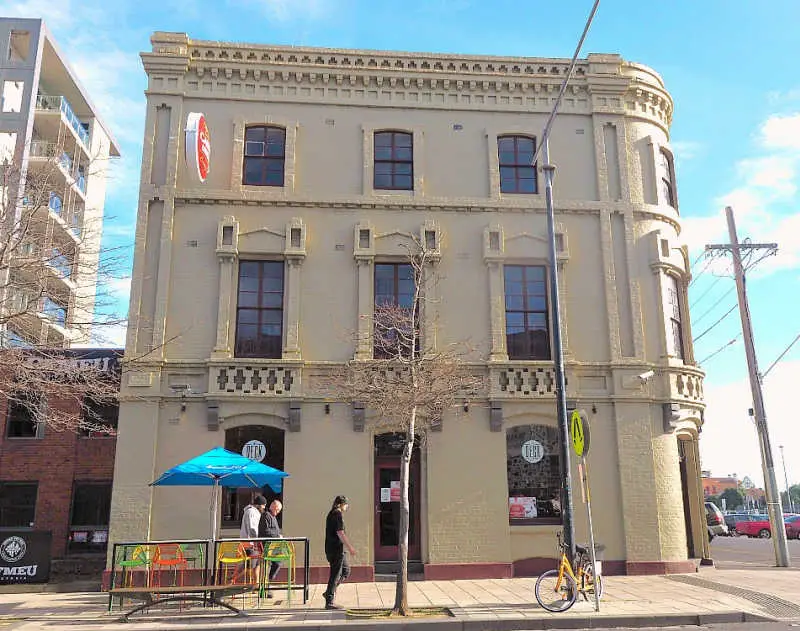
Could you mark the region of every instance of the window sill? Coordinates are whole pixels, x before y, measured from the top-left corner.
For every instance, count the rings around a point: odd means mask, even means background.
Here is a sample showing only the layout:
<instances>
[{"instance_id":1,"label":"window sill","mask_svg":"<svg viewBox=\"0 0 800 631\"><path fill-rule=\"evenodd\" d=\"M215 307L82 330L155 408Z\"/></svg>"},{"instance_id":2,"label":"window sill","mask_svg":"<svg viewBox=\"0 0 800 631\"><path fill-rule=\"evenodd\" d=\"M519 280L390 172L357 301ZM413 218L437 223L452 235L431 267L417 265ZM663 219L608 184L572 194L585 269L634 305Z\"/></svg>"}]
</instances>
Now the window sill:
<instances>
[{"instance_id":1,"label":"window sill","mask_svg":"<svg viewBox=\"0 0 800 631\"><path fill-rule=\"evenodd\" d=\"M561 520L557 518L539 518L541 519L521 520L517 520L509 523L512 534L516 532L521 533L531 532L531 528L536 526L547 527L554 530L558 529L560 530L563 524Z\"/></svg>"}]
</instances>

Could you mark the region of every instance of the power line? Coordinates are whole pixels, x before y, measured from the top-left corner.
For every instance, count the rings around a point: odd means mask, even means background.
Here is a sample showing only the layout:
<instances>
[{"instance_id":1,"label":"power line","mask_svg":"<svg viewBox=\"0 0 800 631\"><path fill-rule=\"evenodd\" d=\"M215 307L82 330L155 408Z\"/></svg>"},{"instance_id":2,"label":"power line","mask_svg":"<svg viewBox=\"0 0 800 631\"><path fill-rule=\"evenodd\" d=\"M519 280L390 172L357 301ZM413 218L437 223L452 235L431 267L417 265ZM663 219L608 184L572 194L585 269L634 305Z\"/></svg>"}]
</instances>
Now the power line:
<instances>
[{"instance_id":1,"label":"power line","mask_svg":"<svg viewBox=\"0 0 800 631\"><path fill-rule=\"evenodd\" d=\"M703 299L724 276L718 276L715 281L713 281L706 291L691 304L690 305L690 309Z\"/></svg>"},{"instance_id":2,"label":"power line","mask_svg":"<svg viewBox=\"0 0 800 631\"><path fill-rule=\"evenodd\" d=\"M794 339L787 347L778 357L768 368L765 372L761 375L762 379L765 378L772 369L788 352L800 338L800 333Z\"/></svg>"},{"instance_id":3,"label":"power line","mask_svg":"<svg viewBox=\"0 0 800 631\"><path fill-rule=\"evenodd\" d=\"M690 289L694 284L708 269L713 262L713 257L709 257L705 265L702 269L697 275L693 277L688 286Z\"/></svg>"},{"instance_id":4,"label":"power line","mask_svg":"<svg viewBox=\"0 0 800 631\"><path fill-rule=\"evenodd\" d=\"M738 341L742 334L740 332L736 337L732 339L727 343L712 353L704 359L698 363L702 365L720 353L724 350Z\"/></svg>"},{"instance_id":5,"label":"power line","mask_svg":"<svg viewBox=\"0 0 800 631\"><path fill-rule=\"evenodd\" d=\"M696 265L707 253L706 251L702 251L695 259L694 262L691 263L690 268L690 273L692 269L693 270Z\"/></svg>"},{"instance_id":6,"label":"power line","mask_svg":"<svg viewBox=\"0 0 800 631\"><path fill-rule=\"evenodd\" d=\"M731 313L736 309L737 305L735 303L727 312L712 325L702 333L693 339L693 343L695 343L701 338L716 327L719 324Z\"/></svg>"},{"instance_id":7,"label":"power line","mask_svg":"<svg viewBox=\"0 0 800 631\"><path fill-rule=\"evenodd\" d=\"M704 313L694 320L695 324L699 323L707 315L714 310L714 308L735 290L735 286L730 289L724 294L708 309Z\"/></svg>"}]
</instances>

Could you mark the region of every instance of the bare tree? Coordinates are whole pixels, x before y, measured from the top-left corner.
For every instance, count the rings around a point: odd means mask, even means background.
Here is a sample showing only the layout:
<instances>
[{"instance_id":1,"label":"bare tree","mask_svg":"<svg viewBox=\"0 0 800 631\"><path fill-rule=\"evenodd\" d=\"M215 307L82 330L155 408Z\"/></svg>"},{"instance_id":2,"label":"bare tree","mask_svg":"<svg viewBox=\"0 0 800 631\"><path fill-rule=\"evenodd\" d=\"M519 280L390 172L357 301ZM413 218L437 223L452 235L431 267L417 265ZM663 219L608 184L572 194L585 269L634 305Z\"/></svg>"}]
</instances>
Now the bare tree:
<instances>
[{"instance_id":1,"label":"bare tree","mask_svg":"<svg viewBox=\"0 0 800 631\"><path fill-rule=\"evenodd\" d=\"M82 161L77 149L70 150L62 143L32 140L25 161L20 146L0 156L0 396L38 427L46 425L60 431L114 431L98 417L97 411L118 398L120 357L104 359L87 351L66 350L74 344L84 345L98 341L97 329L125 323L125 317L117 313L115 283L127 274L127 255L123 249L102 249L100 243L103 210L87 205L84 192L91 172L104 166L100 161Z\"/></svg>"},{"instance_id":2,"label":"bare tree","mask_svg":"<svg viewBox=\"0 0 800 631\"><path fill-rule=\"evenodd\" d=\"M371 329L375 360L352 360L340 371L334 371L326 384L329 395L340 400L361 403L370 411L369 422L378 430L399 432L404 438L400 466L400 483L401 491L398 556L399 566L393 614L406 616L410 613L407 596L408 586L409 494L409 475L415 439L426 435L431 428L441 423L444 413L462 399L471 397L484 389L484 378L470 370L464 358L468 350L465 345L451 345L439 350L431 343L432 331L422 331L423 309L432 307L424 290L435 285L436 279L431 272L434 254L415 238L405 257L412 271L414 285L412 295L401 304L387 302L375 304Z\"/></svg>"}]
</instances>

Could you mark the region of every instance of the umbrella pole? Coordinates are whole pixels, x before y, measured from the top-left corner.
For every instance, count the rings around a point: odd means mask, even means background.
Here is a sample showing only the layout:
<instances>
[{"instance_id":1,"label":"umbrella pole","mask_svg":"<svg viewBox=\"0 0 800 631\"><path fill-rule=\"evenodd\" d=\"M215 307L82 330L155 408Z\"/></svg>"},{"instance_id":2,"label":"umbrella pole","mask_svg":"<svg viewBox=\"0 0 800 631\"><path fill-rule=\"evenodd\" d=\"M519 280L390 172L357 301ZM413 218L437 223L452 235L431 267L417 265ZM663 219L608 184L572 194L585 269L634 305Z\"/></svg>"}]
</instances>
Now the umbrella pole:
<instances>
[{"instance_id":1,"label":"umbrella pole","mask_svg":"<svg viewBox=\"0 0 800 631\"><path fill-rule=\"evenodd\" d=\"M211 525L211 530L210 528L212 542L217 538L217 520L218 498L219 480L215 478L213 488L212 486Z\"/></svg>"}]
</instances>

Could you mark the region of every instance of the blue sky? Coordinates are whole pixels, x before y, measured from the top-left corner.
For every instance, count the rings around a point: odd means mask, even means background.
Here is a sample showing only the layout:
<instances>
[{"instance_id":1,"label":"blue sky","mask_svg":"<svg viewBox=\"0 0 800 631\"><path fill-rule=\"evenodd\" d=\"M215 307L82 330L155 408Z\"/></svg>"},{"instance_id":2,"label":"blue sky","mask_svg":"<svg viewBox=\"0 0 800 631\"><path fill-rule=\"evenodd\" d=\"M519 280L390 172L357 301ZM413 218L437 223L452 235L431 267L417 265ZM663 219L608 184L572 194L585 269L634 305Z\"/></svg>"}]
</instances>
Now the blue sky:
<instances>
[{"instance_id":1,"label":"blue sky","mask_svg":"<svg viewBox=\"0 0 800 631\"><path fill-rule=\"evenodd\" d=\"M800 77L789 60L797 57L800 1L774 0L760 5L750 0L671 0L667 2L603 0L582 52L619 52L624 58L654 67L663 77L676 103L672 134L678 173L679 200L693 262L707 243L727 240L723 208L729 203L736 210L740 238L779 242L780 254L760 263L749 276L749 291L759 359L763 372L800 331ZM124 156L115 166L108 194L105 239L109 246L132 244L143 127L145 78L137 53L149 49L149 36L153 30L186 31L192 38L264 43L524 56L571 56L592 1L543 2L460 0L218 0L210 3L191 0L59 0L5 0L3 15L44 17L121 144ZM743 345L741 339L704 363L708 409L701 442L703 466L715 475L748 475L762 481L755 432L747 414L750 402ZM779 486L784 487L778 444L785 444L790 482L800 482L800 433L797 407L790 395L800 378L800 342L765 378L766 404L778 466ZM708 266L702 258L693 269L696 279L689 290L695 337L713 325L736 301L727 261L719 260ZM695 356L701 361L735 338L741 329L736 309L697 342ZM127 282L117 287L121 302L127 300Z\"/></svg>"}]
</instances>

